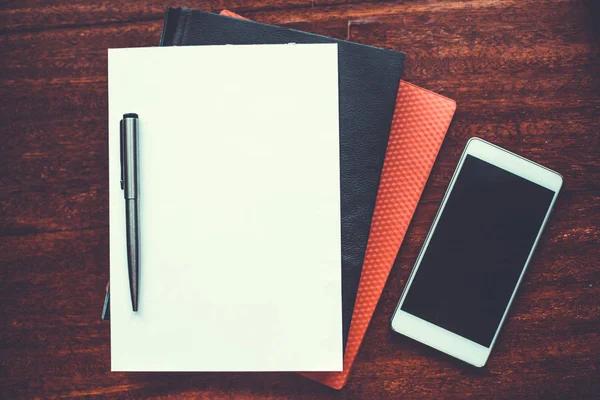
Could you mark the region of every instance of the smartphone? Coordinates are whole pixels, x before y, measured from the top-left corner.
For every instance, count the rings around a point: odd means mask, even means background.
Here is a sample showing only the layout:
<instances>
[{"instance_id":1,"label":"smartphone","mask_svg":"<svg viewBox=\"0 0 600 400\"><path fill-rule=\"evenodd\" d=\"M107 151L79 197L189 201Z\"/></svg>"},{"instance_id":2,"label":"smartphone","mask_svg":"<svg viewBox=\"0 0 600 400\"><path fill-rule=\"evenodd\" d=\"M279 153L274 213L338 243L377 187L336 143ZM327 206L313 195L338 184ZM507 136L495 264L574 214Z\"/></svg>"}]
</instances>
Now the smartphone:
<instances>
[{"instance_id":1,"label":"smartphone","mask_svg":"<svg viewBox=\"0 0 600 400\"><path fill-rule=\"evenodd\" d=\"M427 236L391 321L393 330L480 368L485 365L552 209L563 182L562 175L481 139L472 137L468 142Z\"/></svg>"}]
</instances>

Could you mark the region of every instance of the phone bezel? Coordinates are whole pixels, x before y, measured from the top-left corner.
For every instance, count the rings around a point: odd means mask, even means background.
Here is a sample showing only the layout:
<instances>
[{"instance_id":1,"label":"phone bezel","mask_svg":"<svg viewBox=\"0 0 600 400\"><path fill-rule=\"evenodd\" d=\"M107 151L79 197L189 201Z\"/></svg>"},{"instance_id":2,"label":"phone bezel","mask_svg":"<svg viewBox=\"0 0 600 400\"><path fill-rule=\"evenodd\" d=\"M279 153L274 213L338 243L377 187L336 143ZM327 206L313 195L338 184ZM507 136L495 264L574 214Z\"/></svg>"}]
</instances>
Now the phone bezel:
<instances>
[{"instance_id":1,"label":"phone bezel","mask_svg":"<svg viewBox=\"0 0 600 400\"><path fill-rule=\"evenodd\" d=\"M392 318L391 325L393 330L477 367L481 367L485 365L498 336L528 265L551 212L563 182L561 175L549 169L479 138L471 138L465 148L424 243ZM490 346L486 347L406 312L400 309L403 303L431 239L450 193L467 155L472 155L478 158L542 186L554 191L554 195L528 256L494 336Z\"/></svg>"}]
</instances>

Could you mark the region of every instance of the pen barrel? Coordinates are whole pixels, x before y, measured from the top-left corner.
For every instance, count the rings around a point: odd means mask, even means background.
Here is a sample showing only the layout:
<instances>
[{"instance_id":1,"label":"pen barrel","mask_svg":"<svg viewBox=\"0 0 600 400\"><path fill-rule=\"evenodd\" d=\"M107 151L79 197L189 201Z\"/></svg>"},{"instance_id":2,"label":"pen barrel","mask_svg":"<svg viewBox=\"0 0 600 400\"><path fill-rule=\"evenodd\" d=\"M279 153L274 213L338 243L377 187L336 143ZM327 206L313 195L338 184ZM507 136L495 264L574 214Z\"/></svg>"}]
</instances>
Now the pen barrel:
<instances>
[{"instance_id":1,"label":"pen barrel","mask_svg":"<svg viewBox=\"0 0 600 400\"><path fill-rule=\"evenodd\" d=\"M127 251L127 256L129 276L129 281L132 305L134 311L137 311L138 307L139 277L140 256L139 247L139 226L138 203L137 199L126 199L126 229Z\"/></svg>"},{"instance_id":2,"label":"pen barrel","mask_svg":"<svg viewBox=\"0 0 600 400\"><path fill-rule=\"evenodd\" d=\"M138 163L139 155L139 123L138 118L132 117L125 117L123 120L123 145L122 149L124 153L123 158L124 190L125 199L134 199L138 197L139 193L139 167Z\"/></svg>"}]
</instances>

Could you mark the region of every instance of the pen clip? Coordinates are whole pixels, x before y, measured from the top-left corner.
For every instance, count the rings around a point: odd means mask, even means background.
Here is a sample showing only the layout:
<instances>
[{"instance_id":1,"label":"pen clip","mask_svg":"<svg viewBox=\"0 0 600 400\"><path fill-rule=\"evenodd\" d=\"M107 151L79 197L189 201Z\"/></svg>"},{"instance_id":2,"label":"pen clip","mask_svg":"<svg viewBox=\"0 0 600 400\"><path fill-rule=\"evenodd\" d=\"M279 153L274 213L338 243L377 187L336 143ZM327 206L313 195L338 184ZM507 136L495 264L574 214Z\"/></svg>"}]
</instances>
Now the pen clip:
<instances>
[{"instance_id":1,"label":"pen clip","mask_svg":"<svg viewBox=\"0 0 600 400\"><path fill-rule=\"evenodd\" d=\"M122 191L124 188L124 148L125 144L124 129L124 120L123 118L120 122L120 169L121 173L120 178L120 184Z\"/></svg>"}]
</instances>

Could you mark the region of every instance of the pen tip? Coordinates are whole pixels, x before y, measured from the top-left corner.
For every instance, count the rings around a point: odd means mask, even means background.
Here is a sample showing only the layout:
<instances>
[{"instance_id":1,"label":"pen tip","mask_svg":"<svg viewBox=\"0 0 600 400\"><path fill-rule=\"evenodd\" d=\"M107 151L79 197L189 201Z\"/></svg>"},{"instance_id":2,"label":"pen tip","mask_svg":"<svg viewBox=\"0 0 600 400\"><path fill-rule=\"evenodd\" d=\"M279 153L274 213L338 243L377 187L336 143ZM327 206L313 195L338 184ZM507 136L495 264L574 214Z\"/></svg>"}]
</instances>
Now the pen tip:
<instances>
[{"instance_id":1,"label":"pen tip","mask_svg":"<svg viewBox=\"0 0 600 400\"><path fill-rule=\"evenodd\" d=\"M132 308L134 312L137 312L138 310L138 300L137 293L132 293L131 299L132 303Z\"/></svg>"}]
</instances>

